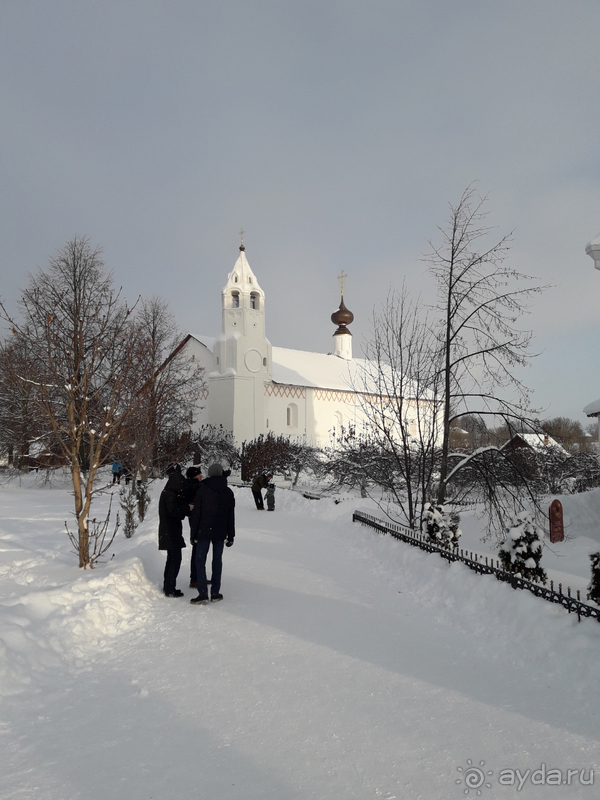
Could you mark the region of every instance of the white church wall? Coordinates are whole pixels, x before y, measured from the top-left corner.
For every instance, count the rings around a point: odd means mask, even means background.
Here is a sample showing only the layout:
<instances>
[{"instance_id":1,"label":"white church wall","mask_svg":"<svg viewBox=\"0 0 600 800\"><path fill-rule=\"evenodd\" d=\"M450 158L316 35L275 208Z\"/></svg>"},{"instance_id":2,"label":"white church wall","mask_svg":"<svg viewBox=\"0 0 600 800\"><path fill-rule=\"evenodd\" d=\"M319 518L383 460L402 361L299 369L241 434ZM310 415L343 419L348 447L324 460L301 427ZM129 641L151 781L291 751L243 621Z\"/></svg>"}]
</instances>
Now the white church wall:
<instances>
[{"instance_id":1,"label":"white church wall","mask_svg":"<svg viewBox=\"0 0 600 800\"><path fill-rule=\"evenodd\" d=\"M274 384L266 384L265 389L265 432L270 431L276 436L285 435L294 438L302 438L315 445L323 447L330 446L334 438L339 437L343 426L346 430L351 425L355 426L358 432L362 431L364 424L362 411L355 394L332 390Z\"/></svg>"},{"instance_id":2,"label":"white church wall","mask_svg":"<svg viewBox=\"0 0 600 800\"><path fill-rule=\"evenodd\" d=\"M189 335L185 341L184 346L185 355L190 359L190 366L193 370L198 367L203 371L204 388L201 393L193 413L192 424L192 430L197 431L204 425L209 423L209 381L208 377L213 367L213 355L209 348L193 336Z\"/></svg>"},{"instance_id":3,"label":"white church wall","mask_svg":"<svg viewBox=\"0 0 600 800\"><path fill-rule=\"evenodd\" d=\"M213 374L209 381L209 395L208 399L209 419L209 423L217 427L222 426L225 430L234 431L234 383L231 376L227 376L219 377Z\"/></svg>"},{"instance_id":4,"label":"white church wall","mask_svg":"<svg viewBox=\"0 0 600 800\"><path fill-rule=\"evenodd\" d=\"M333 446L344 430L348 430L350 426L360 426L360 408L357 404L357 399L355 393L324 389L314 389L314 429L313 438L315 445L323 447Z\"/></svg>"},{"instance_id":5,"label":"white church wall","mask_svg":"<svg viewBox=\"0 0 600 800\"><path fill-rule=\"evenodd\" d=\"M294 438L305 437L310 434L307 428L307 392L303 387L289 386L267 383L265 387L264 398L265 430L272 431L275 436L284 435Z\"/></svg>"}]
</instances>

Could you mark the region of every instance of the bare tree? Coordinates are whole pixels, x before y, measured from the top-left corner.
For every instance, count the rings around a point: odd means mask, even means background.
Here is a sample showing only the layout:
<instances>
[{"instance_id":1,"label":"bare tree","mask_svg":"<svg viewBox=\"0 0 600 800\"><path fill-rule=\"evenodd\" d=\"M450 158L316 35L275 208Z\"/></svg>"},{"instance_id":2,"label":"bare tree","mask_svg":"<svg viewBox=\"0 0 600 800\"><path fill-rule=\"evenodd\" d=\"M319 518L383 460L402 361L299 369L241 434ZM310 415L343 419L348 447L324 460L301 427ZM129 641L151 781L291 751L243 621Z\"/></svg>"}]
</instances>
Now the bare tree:
<instances>
[{"instance_id":1,"label":"bare tree","mask_svg":"<svg viewBox=\"0 0 600 800\"><path fill-rule=\"evenodd\" d=\"M588 452L592 451L592 439L584 430L582 424L578 421L565 417L560 416L544 420L541 424L541 429L555 440L571 454L578 452Z\"/></svg>"},{"instance_id":2,"label":"bare tree","mask_svg":"<svg viewBox=\"0 0 600 800\"><path fill-rule=\"evenodd\" d=\"M190 445L195 465L203 464L206 469L214 462L219 462L222 466L226 464L232 469L237 469L240 465L240 449L237 445L232 431L225 430L222 425L217 426L209 424L205 424L197 431L192 434Z\"/></svg>"},{"instance_id":3,"label":"bare tree","mask_svg":"<svg viewBox=\"0 0 600 800\"><path fill-rule=\"evenodd\" d=\"M142 481L162 474L168 462L185 458L189 447L193 411L196 407L204 384L202 371L190 359L183 348L177 346L182 338L166 302L159 298L154 297L148 300L141 300L135 319L136 337L140 350L136 360L140 374L137 380L141 387L133 410L128 416L116 453L133 475L132 489L139 473Z\"/></svg>"},{"instance_id":4,"label":"bare tree","mask_svg":"<svg viewBox=\"0 0 600 800\"><path fill-rule=\"evenodd\" d=\"M430 244L431 249L425 259L438 286L438 302L433 308L439 319L438 328L441 397L442 401L440 473L436 503L443 504L446 494L451 467L449 461L451 424L464 415L499 415L507 421L531 419L535 413L529 407L530 392L519 379L516 370L529 364L532 333L518 329L517 322L528 309L529 299L544 288L531 283L536 280L505 265L510 235L490 241L491 228L484 223L488 213L483 209L487 198L478 198L471 185L464 192L457 205L451 206L448 227L440 230L442 242L438 245ZM528 286L520 285L525 280Z\"/></svg>"},{"instance_id":5,"label":"bare tree","mask_svg":"<svg viewBox=\"0 0 600 800\"><path fill-rule=\"evenodd\" d=\"M360 488L361 497L367 497L369 484L378 486L387 487L394 482L389 478L396 473L393 462L371 436L366 432L357 433L355 425L342 426L335 440L335 444L324 450L319 461L315 465L315 473L326 482L328 489L336 490Z\"/></svg>"},{"instance_id":6,"label":"bare tree","mask_svg":"<svg viewBox=\"0 0 600 800\"><path fill-rule=\"evenodd\" d=\"M30 375L32 371L28 350L27 341L15 332L8 342L0 344L0 450L7 454L9 465L26 471L32 464L31 452L32 448L39 448L41 444L45 450L50 446L49 430L37 412L35 397L37 389L35 382L17 379L17 376Z\"/></svg>"},{"instance_id":7,"label":"bare tree","mask_svg":"<svg viewBox=\"0 0 600 800\"><path fill-rule=\"evenodd\" d=\"M17 322L0 303L3 318L8 320L19 342L27 344L29 374L14 373L15 379L22 384L32 383L35 388L33 396L37 411L51 432L55 445L70 469L73 487L77 532L73 539L81 567L90 567L101 554L95 544L90 551L90 510L92 499L99 488L95 483L97 472L109 459L125 423L135 408L145 379L139 363L141 349L137 329L132 323L132 310L120 299L120 291L113 289L111 276L105 273L99 249L92 250L87 239L76 237L52 258L46 271L39 270L30 280L19 301L23 321Z\"/></svg>"},{"instance_id":8,"label":"bare tree","mask_svg":"<svg viewBox=\"0 0 600 800\"><path fill-rule=\"evenodd\" d=\"M404 287L401 292L391 292L379 314L374 312L371 339L365 347L366 358L357 390L365 420L365 436L358 440L359 450L356 456L360 464L366 457L377 483L385 488L389 496L400 510L404 521L410 525L419 525L425 505L429 500L436 467L436 453L439 435L438 424L441 405L437 343L429 317L420 303L410 302ZM377 457L381 466L379 470L372 462Z\"/></svg>"},{"instance_id":9,"label":"bare tree","mask_svg":"<svg viewBox=\"0 0 600 800\"><path fill-rule=\"evenodd\" d=\"M374 315L372 336L366 348L367 362L362 396L369 440L374 442L387 473L378 479L408 524L420 525L427 502L442 507L448 496L455 505L483 503L488 522L487 532L503 536L506 517L520 511L524 503L539 509L540 482L530 479L528 473L501 452L484 423L485 417L502 418L508 429L537 427L529 403L529 393L514 370L529 363L531 333L518 330L516 321L527 309L527 301L542 288L534 285L522 288L519 282L535 280L504 266L508 236L486 245L491 230L485 224L484 199L477 199L471 186L463 194L457 206L450 206L450 221L439 246L433 246L427 259L438 288L438 302L426 311L422 304L409 302L405 291L390 294L381 313ZM468 434L458 433L463 418Z\"/></svg>"},{"instance_id":10,"label":"bare tree","mask_svg":"<svg viewBox=\"0 0 600 800\"><path fill-rule=\"evenodd\" d=\"M456 419L455 423L462 430L466 432L470 450L491 444L490 436L488 427L482 417L475 414L468 414ZM450 415L454 418L454 413Z\"/></svg>"}]
</instances>

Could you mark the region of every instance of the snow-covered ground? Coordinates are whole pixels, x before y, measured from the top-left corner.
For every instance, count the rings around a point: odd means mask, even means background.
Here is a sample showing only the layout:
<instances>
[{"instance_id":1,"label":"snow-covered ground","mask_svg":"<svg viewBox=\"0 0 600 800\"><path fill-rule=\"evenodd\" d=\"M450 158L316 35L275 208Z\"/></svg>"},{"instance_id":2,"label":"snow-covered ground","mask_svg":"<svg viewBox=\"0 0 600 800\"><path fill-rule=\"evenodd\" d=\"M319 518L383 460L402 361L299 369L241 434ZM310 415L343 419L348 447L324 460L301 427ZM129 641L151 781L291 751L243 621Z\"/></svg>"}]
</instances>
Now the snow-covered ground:
<instances>
[{"instance_id":1,"label":"snow-covered ground","mask_svg":"<svg viewBox=\"0 0 600 800\"><path fill-rule=\"evenodd\" d=\"M157 486L147 519L131 541L119 534L111 550L112 560L89 572L79 571L63 528L72 506L67 489L34 486L29 478L0 488L0 797L24 800L174 800L271 800L451 799L463 796L596 798L600 781L600 624L568 615L563 609L411 547L350 522L353 508L370 509L369 501L313 501L279 489L276 512L256 512L249 489L237 489L237 535L234 547L225 551L222 603L196 608L187 602L196 592L187 588L188 548L179 581L186 598L166 599L160 590L164 556L156 547ZM584 590L590 573L587 555L599 542L600 492L562 499L574 538L544 555L542 563L554 579ZM474 517L462 520L465 547L485 554Z\"/></svg>"}]
</instances>

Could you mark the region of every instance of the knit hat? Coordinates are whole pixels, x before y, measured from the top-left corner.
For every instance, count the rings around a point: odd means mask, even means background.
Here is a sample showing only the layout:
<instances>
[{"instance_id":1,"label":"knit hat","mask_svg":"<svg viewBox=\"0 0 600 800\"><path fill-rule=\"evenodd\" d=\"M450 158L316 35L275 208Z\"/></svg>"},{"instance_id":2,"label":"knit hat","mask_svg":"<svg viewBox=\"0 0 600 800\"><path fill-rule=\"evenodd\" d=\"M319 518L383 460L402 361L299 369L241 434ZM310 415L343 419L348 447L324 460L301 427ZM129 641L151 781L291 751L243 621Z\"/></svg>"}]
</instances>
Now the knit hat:
<instances>
[{"instance_id":1,"label":"knit hat","mask_svg":"<svg viewBox=\"0 0 600 800\"><path fill-rule=\"evenodd\" d=\"M214 463L209 466L208 473L208 477L222 476L223 470L219 463Z\"/></svg>"},{"instance_id":2,"label":"knit hat","mask_svg":"<svg viewBox=\"0 0 600 800\"><path fill-rule=\"evenodd\" d=\"M201 467L199 466L191 466L193 467L189 467L186 471L186 478L191 479L197 478L197 476L201 475Z\"/></svg>"}]
</instances>

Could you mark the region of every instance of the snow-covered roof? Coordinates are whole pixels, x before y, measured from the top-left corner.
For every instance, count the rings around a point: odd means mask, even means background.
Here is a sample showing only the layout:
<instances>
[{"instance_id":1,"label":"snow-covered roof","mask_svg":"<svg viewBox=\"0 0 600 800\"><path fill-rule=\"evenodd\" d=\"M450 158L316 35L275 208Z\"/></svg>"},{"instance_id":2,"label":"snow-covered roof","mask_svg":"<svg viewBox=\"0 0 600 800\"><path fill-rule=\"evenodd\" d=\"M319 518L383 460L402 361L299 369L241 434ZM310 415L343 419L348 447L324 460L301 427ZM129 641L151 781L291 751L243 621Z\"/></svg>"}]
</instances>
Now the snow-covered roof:
<instances>
[{"instance_id":1,"label":"snow-covered roof","mask_svg":"<svg viewBox=\"0 0 600 800\"><path fill-rule=\"evenodd\" d=\"M568 453L558 442L551 437L545 434L531 433L521 433L515 435L510 441L519 438L526 442L532 449L538 452L543 452L552 449L567 455ZM508 442L502 447L505 447L510 443Z\"/></svg>"},{"instance_id":2,"label":"snow-covered roof","mask_svg":"<svg viewBox=\"0 0 600 800\"><path fill-rule=\"evenodd\" d=\"M589 404L584 407L583 412L589 417L596 416L600 415L600 399L599 399Z\"/></svg>"},{"instance_id":3,"label":"snow-covered roof","mask_svg":"<svg viewBox=\"0 0 600 800\"><path fill-rule=\"evenodd\" d=\"M214 349L214 344L216 340L216 337L211 337L200 335L194 334L190 334L191 336L202 344L212 353Z\"/></svg>"},{"instance_id":4,"label":"snow-covered roof","mask_svg":"<svg viewBox=\"0 0 600 800\"><path fill-rule=\"evenodd\" d=\"M358 390L363 391L364 381L362 377L366 361L362 359L347 360L331 354L322 354L276 347L272 347L272 376L273 382L281 384L346 391Z\"/></svg>"},{"instance_id":5,"label":"snow-covered roof","mask_svg":"<svg viewBox=\"0 0 600 800\"><path fill-rule=\"evenodd\" d=\"M274 383L293 386L334 390L376 393L380 391L375 383L368 375L373 372L373 364L364 359L355 359L347 360L332 354L323 354L277 347L272 347L272 379ZM197 340L213 353L216 338L193 334L193 338Z\"/></svg>"},{"instance_id":6,"label":"snow-covered roof","mask_svg":"<svg viewBox=\"0 0 600 800\"><path fill-rule=\"evenodd\" d=\"M51 454L51 452L46 444L42 441L33 441L29 446L29 455L35 457L42 455L47 455Z\"/></svg>"},{"instance_id":7,"label":"snow-covered roof","mask_svg":"<svg viewBox=\"0 0 600 800\"><path fill-rule=\"evenodd\" d=\"M383 384L378 383L375 376L383 370L388 373L386 382L388 386L394 385L391 369L385 365L378 365L365 359L355 358L348 360L333 354L323 354L276 347L272 347L272 379L274 383L304 387L374 394L379 394L383 389ZM406 397L415 397L414 389L406 392ZM421 396L425 397L430 393L423 391Z\"/></svg>"}]
</instances>

